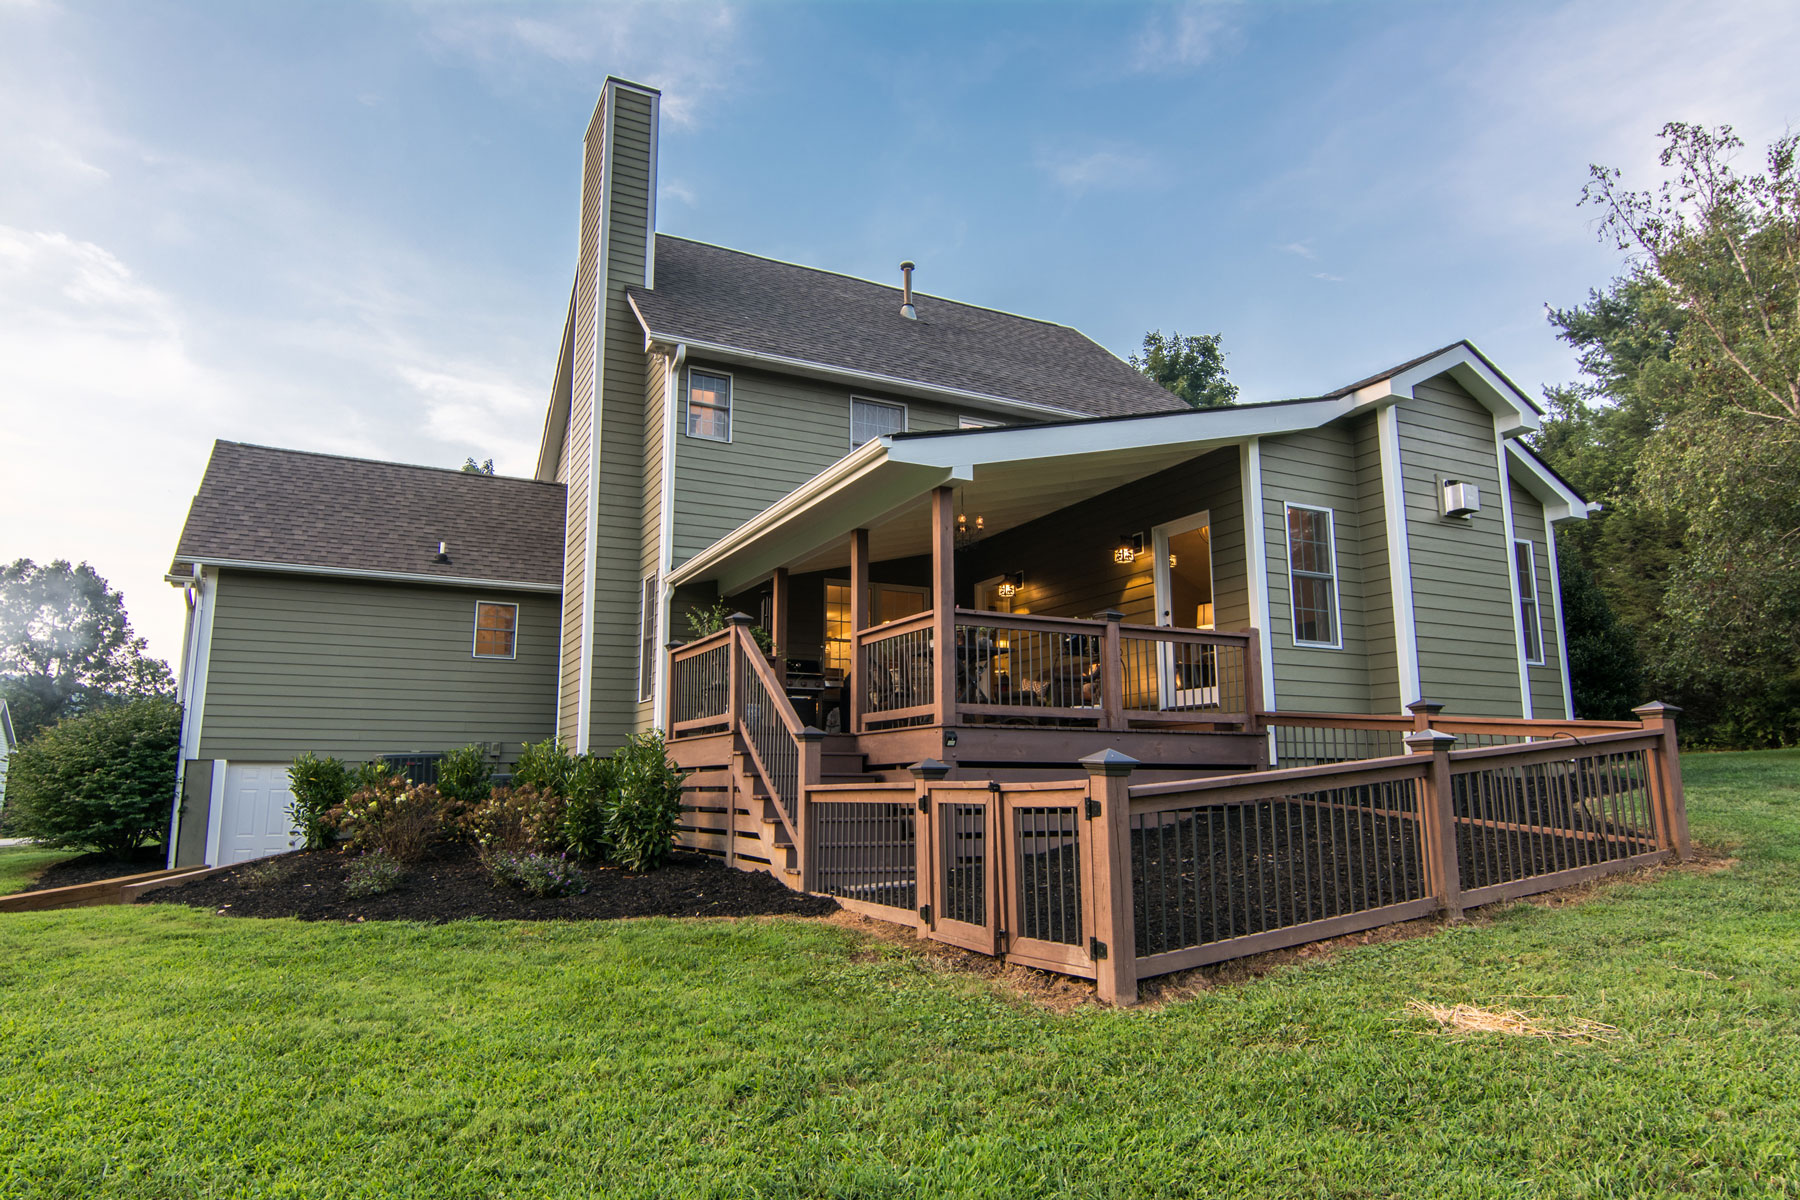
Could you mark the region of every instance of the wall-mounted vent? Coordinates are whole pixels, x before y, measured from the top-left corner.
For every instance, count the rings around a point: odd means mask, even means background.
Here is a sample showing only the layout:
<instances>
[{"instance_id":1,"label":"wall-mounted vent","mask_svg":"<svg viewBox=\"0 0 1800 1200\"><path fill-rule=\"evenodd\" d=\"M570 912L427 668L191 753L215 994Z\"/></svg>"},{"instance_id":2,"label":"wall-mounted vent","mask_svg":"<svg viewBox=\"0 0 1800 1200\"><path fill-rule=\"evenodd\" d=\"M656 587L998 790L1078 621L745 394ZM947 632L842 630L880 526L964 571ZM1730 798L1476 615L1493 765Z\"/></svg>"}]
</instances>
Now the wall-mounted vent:
<instances>
[{"instance_id":1,"label":"wall-mounted vent","mask_svg":"<svg viewBox=\"0 0 1800 1200\"><path fill-rule=\"evenodd\" d=\"M1479 488L1476 484L1454 479L1443 479L1441 487L1441 514L1447 518L1468 518L1480 510L1480 497Z\"/></svg>"}]
</instances>

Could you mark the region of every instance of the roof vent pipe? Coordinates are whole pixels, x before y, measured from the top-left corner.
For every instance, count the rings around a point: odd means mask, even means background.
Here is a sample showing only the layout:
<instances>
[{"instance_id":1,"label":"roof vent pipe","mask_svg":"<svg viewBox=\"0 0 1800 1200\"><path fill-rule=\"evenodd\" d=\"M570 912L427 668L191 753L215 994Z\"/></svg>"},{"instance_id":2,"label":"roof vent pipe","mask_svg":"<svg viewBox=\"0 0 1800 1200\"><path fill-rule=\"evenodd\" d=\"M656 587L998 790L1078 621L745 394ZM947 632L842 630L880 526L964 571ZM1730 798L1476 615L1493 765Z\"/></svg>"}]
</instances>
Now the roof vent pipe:
<instances>
[{"instance_id":1,"label":"roof vent pipe","mask_svg":"<svg viewBox=\"0 0 1800 1200\"><path fill-rule=\"evenodd\" d=\"M913 301L912 286L912 273L916 265L910 261L903 261L900 265L903 279L901 315L908 319L916 319L917 315Z\"/></svg>"}]
</instances>

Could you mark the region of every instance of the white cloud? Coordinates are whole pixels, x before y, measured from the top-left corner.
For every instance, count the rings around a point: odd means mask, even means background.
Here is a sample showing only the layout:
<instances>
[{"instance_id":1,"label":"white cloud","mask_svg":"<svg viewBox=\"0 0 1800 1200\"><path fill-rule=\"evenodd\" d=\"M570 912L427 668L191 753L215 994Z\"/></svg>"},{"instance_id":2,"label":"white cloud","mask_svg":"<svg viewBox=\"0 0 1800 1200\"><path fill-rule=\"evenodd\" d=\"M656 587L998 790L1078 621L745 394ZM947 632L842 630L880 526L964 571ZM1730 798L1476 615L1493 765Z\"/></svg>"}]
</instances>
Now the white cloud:
<instances>
[{"instance_id":1,"label":"white cloud","mask_svg":"<svg viewBox=\"0 0 1800 1200\"><path fill-rule=\"evenodd\" d=\"M515 4L422 6L429 40L442 51L475 63L492 86L511 92L539 85L546 61L573 77L587 94L596 91L596 67L661 89L663 120L690 126L732 88L751 65L736 10L726 5L620 3L527 9Z\"/></svg>"},{"instance_id":2,"label":"white cloud","mask_svg":"<svg viewBox=\"0 0 1800 1200\"><path fill-rule=\"evenodd\" d=\"M1221 0L1191 0L1182 4L1158 8L1139 30L1133 46L1131 65L1135 71L1150 73L1174 73L1190 71L1237 47L1240 35L1232 10L1234 6Z\"/></svg>"},{"instance_id":3,"label":"white cloud","mask_svg":"<svg viewBox=\"0 0 1800 1200\"><path fill-rule=\"evenodd\" d=\"M1127 148L1104 148L1085 152L1075 151L1041 152L1037 157L1037 166L1061 187L1076 191L1107 188L1139 186L1152 181L1158 176L1157 163L1147 153Z\"/></svg>"},{"instance_id":4,"label":"white cloud","mask_svg":"<svg viewBox=\"0 0 1800 1200\"><path fill-rule=\"evenodd\" d=\"M1307 242L1297 241L1284 244L1277 248L1282 251L1308 260L1312 260L1318 257Z\"/></svg>"},{"instance_id":5,"label":"white cloud","mask_svg":"<svg viewBox=\"0 0 1800 1200\"><path fill-rule=\"evenodd\" d=\"M1345 277L1327 272L1315 272L1312 277L1325 282L1338 283L1345 281Z\"/></svg>"}]
</instances>

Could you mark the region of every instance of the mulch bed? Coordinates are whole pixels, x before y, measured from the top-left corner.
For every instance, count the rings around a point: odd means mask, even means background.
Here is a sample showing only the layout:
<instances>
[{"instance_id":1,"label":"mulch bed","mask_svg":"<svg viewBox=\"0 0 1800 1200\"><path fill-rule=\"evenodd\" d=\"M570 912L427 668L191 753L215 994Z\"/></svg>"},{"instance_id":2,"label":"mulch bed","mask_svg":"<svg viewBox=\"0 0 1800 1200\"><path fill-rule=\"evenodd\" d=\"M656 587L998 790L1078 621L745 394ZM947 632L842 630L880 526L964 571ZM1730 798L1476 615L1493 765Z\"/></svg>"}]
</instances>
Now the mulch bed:
<instances>
[{"instance_id":1,"label":"mulch bed","mask_svg":"<svg viewBox=\"0 0 1800 1200\"><path fill-rule=\"evenodd\" d=\"M134 856L121 857L99 852L88 853L50 866L24 891L38 891L95 882L161 870L166 867L166 852L161 846L144 848Z\"/></svg>"},{"instance_id":2,"label":"mulch bed","mask_svg":"<svg viewBox=\"0 0 1800 1200\"><path fill-rule=\"evenodd\" d=\"M590 886L582 895L538 899L495 883L477 860L466 856L441 858L414 865L393 892L354 901L344 894L350 858L339 851L304 851L262 860L142 896L137 903L175 903L246 917L292 917L304 920L406 920L435 923L472 918L516 920L595 920L640 917L734 917L772 915L821 916L837 910L835 901L794 892L769 875L736 870L697 855L676 855L661 869L637 875L614 868L584 867Z\"/></svg>"}]
</instances>

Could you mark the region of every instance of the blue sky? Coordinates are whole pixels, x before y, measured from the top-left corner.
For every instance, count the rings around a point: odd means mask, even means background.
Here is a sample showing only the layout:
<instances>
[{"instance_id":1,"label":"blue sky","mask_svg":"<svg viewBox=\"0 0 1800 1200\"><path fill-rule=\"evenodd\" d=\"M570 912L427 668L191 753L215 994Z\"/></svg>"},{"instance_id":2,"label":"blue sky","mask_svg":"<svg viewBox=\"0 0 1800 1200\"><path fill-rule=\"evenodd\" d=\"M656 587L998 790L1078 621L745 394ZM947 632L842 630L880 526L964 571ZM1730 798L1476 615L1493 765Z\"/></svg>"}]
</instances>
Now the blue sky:
<instances>
[{"instance_id":1,"label":"blue sky","mask_svg":"<svg viewBox=\"0 0 1800 1200\"><path fill-rule=\"evenodd\" d=\"M1665 120L1731 121L1757 147L1800 118L1800 7L1787 3L1364 3L675 5L74 3L0 0L0 557L87 559L125 591L135 623L165 657L179 652L181 604L161 579L213 437L450 465L473 453L517 474L530 471L573 267L580 139L602 78L612 72L665 89L659 224L666 231L887 281L912 257L922 290L1072 324L1124 356L1149 328L1221 333L1247 400L1317 393L1461 336L1473 339L1530 391L1573 377L1573 363L1544 325L1544 303L1574 303L1620 267L1576 202L1590 160L1654 180L1655 131Z\"/></svg>"}]
</instances>

